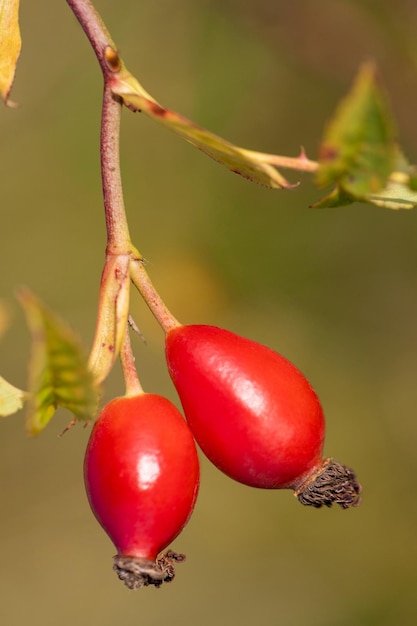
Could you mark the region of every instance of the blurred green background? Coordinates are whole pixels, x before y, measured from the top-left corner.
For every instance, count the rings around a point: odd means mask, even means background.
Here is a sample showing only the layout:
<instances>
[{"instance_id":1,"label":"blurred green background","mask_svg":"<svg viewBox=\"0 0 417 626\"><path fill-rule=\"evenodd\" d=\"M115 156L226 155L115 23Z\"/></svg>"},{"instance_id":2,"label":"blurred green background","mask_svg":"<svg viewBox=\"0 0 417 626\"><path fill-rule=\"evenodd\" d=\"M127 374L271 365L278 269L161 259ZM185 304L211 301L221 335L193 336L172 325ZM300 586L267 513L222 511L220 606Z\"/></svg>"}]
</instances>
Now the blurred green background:
<instances>
[{"instance_id":1,"label":"blurred green background","mask_svg":"<svg viewBox=\"0 0 417 626\"><path fill-rule=\"evenodd\" d=\"M5 626L37 626L179 625L410 626L417 623L416 523L417 419L417 211L395 212L359 204L340 209L315 211L308 206L321 196L307 176L288 175L303 184L291 193L266 190L233 175L145 117L123 111L122 163L131 237L149 262L150 275L171 309L182 321L215 323L272 346L294 362L310 379L323 403L327 419L326 453L354 467L364 487L363 503L358 510L308 510L297 504L291 493L250 489L231 481L202 459L202 486L195 514L172 548L187 553L187 563L178 567L175 582L160 589L126 590L111 569L114 549L88 509L82 479L82 460L88 432L79 427L58 439L70 416L61 411L40 439L26 438L22 413L0 422L0 623ZM313 159L326 120L349 87L361 61L375 58L399 123L399 138L411 160L417 162L417 6L410 0L307 1L265 0L166 0L162 2L97 0L96 4L132 72L158 100L238 144L267 152L296 155L302 144ZM14 384L26 387L29 341L22 314L12 297L17 286L26 284L77 329L87 347L91 344L105 243L98 152L101 75L83 33L64 1L21 4L23 48L12 98L22 104L17 110L0 109L1 266L0 295L8 306L11 324L0 345L0 372ZM177 400L164 366L162 333L135 293L131 309L148 342L134 342L138 365L145 388ZM117 367L106 386L106 399L124 391Z\"/></svg>"}]
</instances>

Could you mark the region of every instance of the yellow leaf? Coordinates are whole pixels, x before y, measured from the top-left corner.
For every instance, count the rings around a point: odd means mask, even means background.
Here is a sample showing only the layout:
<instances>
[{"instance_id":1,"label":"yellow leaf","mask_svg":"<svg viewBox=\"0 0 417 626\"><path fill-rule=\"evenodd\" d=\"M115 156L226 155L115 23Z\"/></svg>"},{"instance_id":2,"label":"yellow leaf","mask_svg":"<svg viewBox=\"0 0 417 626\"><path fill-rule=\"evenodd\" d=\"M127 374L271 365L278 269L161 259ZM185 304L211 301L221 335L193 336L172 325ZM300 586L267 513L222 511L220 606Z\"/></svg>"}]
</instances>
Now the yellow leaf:
<instances>
[{"instance_id":1,"label":"yellow leaf","mask_svg":"<svg viewBox=\"0 0 417 626\"><path fill-rule=\"evenodd\" d=\"M379 193L373 194L369 194L366 199L370 202L378 206L395 210L402 209L414 209L417 205L417 192L413 190L408 186L407 181L405 183L400 179L401 173L394 173L390 178L386 186Z\"/></svg>"},{"instance_id":2,"label":"yellow leaf","mask_svg":"<svg viewBox=\"0 0 417 626\"><path fill-rule=\"evenodd\" d=\"M156 121L174 132L209 156L229 169L253 182L272 188L290 188L294 186L284 178L274 166L267 162L268 154L264 158L258 153L239 147L198 125L176 112L163 107L147 93L134 76L132 76L122 63L120 72L115 73L112 79L112 92L121 98L126 107L134 111L142 111Z\"/></svg>"},{"instance_id":3,"label":"yellow leaf","mask_svg":"<svg viewBox=\"0 0 417 626\"><path fill-rule=\"evenodd\" d=\"M2 377L0 375L0 417L6 417L16 412L22 408L24 403L27 398L27 393L15 387L9 383Z\"/></svg>"},{"instance_id":4,"label":"yellow leaf","mask_svg":"<svg viewBox=\"0 0 417 626\"><path fill-rule=\"evenodd\" d=\"M19 9L19 0L0 0L0 93L8 106L15 106L8 98L13 84L16 67L21 48L21 40L18 15Z\"/></svg>"}]
</instances>

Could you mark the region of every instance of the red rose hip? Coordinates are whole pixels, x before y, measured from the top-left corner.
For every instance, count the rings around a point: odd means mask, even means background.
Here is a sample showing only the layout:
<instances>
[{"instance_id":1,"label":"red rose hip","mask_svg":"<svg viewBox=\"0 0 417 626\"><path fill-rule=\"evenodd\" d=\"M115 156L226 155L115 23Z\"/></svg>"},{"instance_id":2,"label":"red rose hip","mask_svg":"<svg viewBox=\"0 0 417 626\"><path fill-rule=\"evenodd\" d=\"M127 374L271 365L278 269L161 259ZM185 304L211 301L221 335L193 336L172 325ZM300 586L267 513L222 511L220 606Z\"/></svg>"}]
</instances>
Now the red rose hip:
<instances>
[{"instance_id":1,"label":"red rose hip","mask_svg":"<svg viewBox=\"0 0 417 626\"><path fill-rule=\"evenodd\" d=\"M294 490L300 502L317 507L338 503L343 509L359 504L360 487L352 470L330 459L322 459L325 428L324 415L318 398L308 381L296 367L282 356L267 347L223 329L206 325L177 326L168 332L166 338L166 355L169 372L181 400L185 415L196 440L205 454L219 469L232 478L249 486L274 489L289 488Z\"/></svg>"},{"instance_id":2,"label":"red rose hip","mask_svg":"<svg viewBox=\"0 0 417 626\"><path fill-rule=\"evenodd\" d=\"M166 399L158 395L144 393L139 395L115 398L103 408L93 428L86 450L84 465L84 475L87 494L92 511L114 544L118 552L115 558L114 569L129 588L133 589L151 584L158 586L174 577L173 561L185 558L170 551L158 559L158 555L181 531L191 515L197 495L199 484L199 463L194 440L188 425L174 405Z\"/></svg>"}]
</instances>

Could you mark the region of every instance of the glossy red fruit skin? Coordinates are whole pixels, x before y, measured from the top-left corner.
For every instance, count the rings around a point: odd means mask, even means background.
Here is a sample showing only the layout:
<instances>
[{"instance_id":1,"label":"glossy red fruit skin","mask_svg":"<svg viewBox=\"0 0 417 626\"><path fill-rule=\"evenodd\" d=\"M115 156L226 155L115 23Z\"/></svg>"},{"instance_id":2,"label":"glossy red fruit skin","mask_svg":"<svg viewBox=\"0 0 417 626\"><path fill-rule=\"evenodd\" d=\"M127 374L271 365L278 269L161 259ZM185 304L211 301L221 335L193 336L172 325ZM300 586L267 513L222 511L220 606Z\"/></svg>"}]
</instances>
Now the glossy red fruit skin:
<instances>
[{"instance_id":1,"label":"glossy red fruit skin","mask_svg":"<svg viewBox=\"0 0 417 626\"><path fill-rule=\"evenodd\" d=\"M181 400L185 415L196 440L205 454L219 469L232 478L249 486L272 489L283 488L295 488L321 464L325 427L323 411L317 396L308 381L298 369L284 357L267 347L223 329L207 325L187 325L174 328L166 335L166 355L169 372Z\"/></svg>"},{"instance_id":2,"label":"glossy red fruit skin","mask_svg":"<svg viewBox=\"0 0 417 626\"><path fill-rule=\"evenodd\" d=\"M84 475L86 490L91 509L121 555L154 561L158 555L183 529L193 510L199 487L199 463L195 444L190 429L180 413L171 402L159 395L144 393L138 396L115 398L104 407L93 428L86 450L84 465Z\"/></svg>"}]
</instances>

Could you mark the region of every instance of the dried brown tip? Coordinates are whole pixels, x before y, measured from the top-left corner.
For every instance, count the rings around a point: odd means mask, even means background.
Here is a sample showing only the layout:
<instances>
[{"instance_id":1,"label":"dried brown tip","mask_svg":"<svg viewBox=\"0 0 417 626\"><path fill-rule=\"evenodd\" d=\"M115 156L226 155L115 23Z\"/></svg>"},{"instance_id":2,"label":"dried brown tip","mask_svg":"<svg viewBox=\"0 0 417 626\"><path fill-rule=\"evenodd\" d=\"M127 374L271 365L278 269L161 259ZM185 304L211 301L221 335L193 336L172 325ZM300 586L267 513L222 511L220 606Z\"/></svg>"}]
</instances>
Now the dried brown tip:
<instances>
[{"instance_id":1,"label":"dried brown tip","mask_svg":"<svg viewBox=\"0 0 417 626\"><path fill-rule=\"evenodd\" d=\"M330 458L326 458L323 462L319 469L310 476L295 490L294 494L303 505L319 508L324 505L330 508L334 502L344 509L358 506L361 501L360 495L362 488L356 477L355 473L349 468L342 464L337 462Z\"/></svg>"},{"instance_id":2,"label":"dried brown tip","mask_svg":"<svg viewBox=\"0 0 417 626\"><path fill-rule=\"evenodd\" d=\"M154 561L147 559L141 559L117 554L114 558L114 563L113 568L119 577L129 589L133 590L152 585L158 588L165 582L171 582L175 576L174 562L181 562L185 560L185 555L176 553L170 550Z\"/></svg>"}]
</instances>

